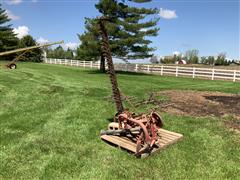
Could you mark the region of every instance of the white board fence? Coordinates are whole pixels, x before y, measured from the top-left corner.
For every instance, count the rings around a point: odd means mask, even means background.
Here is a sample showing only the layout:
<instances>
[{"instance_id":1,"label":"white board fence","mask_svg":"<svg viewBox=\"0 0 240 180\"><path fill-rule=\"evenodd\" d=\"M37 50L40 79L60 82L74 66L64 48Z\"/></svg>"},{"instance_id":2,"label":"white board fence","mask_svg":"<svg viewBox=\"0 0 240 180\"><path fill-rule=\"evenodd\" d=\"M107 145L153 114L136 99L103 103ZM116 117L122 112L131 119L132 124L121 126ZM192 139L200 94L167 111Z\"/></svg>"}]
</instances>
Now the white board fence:
<instances>
[{"instance_id":1,"label":"white board fence","mask_svg":"<svg viewBox=\"0 0 240 180\"><path fill-rule=\"evenodd\" d=\"M146 73L155 74L166 75L170 75L178 77L182 76L196 78L205 78L213 80L217 80L221 79L230 80L234 82L240 82L240 70L228 70L224 69L204 68L189 67L173 66L161 65L157 65L131 64L114 64L115 70L121 71L134 72ZM100 69L100 62L85 61L66 59L56 59L46 58L43 62L50 64L58 64L62 65L73 66Z\"/></svg>"}]
</instances>

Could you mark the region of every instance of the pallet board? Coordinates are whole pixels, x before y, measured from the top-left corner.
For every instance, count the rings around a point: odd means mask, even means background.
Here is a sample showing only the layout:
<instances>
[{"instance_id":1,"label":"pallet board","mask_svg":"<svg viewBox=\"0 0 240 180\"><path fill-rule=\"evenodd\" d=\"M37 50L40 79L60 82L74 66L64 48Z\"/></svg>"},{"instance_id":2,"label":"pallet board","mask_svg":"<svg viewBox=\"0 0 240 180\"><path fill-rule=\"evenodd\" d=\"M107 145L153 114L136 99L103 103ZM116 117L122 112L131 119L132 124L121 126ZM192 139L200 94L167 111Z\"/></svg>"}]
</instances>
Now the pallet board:
<instances>
[{"instance_id":1,"label":"pallet board","mask_svg":"<svg viewBox=\"0 0 240 180\"><path fill-rule=\"evenodd\" d=\"M167 147L168 146L177 142L183 138L183 135L178 133L173 132L163 129L159 129L158 134L158 135L160 139L160 146L156 148L154 148L151 152L151 154L156 152ZM114 145L122 148L134 153L136 152L136 143L132 141L133 140L127 137L116 136L108 135L103 135L102 134L101 139L110 143ZM146 157L150 154L143 154L142 157Z\"/></svg>"}]
</instances>

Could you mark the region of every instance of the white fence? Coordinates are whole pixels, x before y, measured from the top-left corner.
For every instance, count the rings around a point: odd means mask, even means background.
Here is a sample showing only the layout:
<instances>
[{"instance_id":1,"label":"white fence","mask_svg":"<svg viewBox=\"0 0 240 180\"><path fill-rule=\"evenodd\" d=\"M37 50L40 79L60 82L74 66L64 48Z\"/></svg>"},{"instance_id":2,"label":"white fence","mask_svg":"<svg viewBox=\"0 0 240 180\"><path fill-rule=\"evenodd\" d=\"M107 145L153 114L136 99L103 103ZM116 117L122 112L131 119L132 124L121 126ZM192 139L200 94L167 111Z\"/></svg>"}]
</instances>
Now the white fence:
<instances>
[{"instance_id":1,"label":"white fence","mask_svg":"<svg viewBox=\"0 0 240 180\"><path fill-rule=\"evenodd\" d=\"M149 73L153 74L168 75L176 76L177 77L182 76L196 78L205 78L213 80L221 79L230 80L234 82L240 81L240 70L231 70L221 69L207 68L185 67L177 66L157 65L153 65L133 64L114 64L115 70L133 72ZM50 64L56 64L72 66L84 67L91 68L95 68L99 69L100 67L100 62L84 61L75 60L63 59L52 59L48 58L43 62Z\"/></svg>"},{"instance_id":2,"label":"white fence","mask_svg":"<svg viewBox=\"0 0 240 180\"><path fill-rule=\"evenodd\" d=\"M47 58L43 61L46 63L51 64L57 64L71 66L86 67L91 68L95 68L100 69L100 62L84 61L75 60L67 59L55 59Z\"/></svg>"}]
</instances>

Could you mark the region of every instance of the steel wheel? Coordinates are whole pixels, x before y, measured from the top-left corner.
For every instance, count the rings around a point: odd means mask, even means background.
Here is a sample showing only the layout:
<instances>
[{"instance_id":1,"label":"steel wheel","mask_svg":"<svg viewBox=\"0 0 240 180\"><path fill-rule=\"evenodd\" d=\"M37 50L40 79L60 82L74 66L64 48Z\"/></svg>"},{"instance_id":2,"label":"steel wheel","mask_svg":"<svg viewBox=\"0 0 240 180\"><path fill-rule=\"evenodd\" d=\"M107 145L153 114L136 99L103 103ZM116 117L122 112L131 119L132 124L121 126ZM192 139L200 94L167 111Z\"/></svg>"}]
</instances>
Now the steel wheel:
<instances>
[{"instance_id":1,"label":"steel wheel","mask_svg":"<svg viewBox=\"0 0 240 180\"><path fill-rule=\"evenodd\" d=\"M9 68L12 69L16 69L17 67L17 65L13 63L9 65Z\"/></svg>"}]
</instances>

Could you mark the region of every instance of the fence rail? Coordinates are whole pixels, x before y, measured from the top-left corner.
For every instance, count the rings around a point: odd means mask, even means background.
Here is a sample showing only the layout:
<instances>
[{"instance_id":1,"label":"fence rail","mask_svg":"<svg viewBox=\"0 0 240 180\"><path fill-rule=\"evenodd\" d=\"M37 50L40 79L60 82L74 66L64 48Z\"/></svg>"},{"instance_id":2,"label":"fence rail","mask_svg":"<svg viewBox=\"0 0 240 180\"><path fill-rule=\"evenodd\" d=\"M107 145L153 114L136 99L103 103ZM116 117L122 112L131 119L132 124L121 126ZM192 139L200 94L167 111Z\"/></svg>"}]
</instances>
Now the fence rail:
<instances>
[{"instance_id":1,"label":"fence rail","mask_svg":"<svg viewBox=\"0 0 240 180\"><path fill-rule=\"evenodd\" d=\"M228 80L230 80L234 82L240 82L240 71L238 70L232 70L208 68L185 67L178 66L156 65L131 64L114 64L115 70L133 72L137 72L155 74L166 75L170 75L178 77L181 76L196 78L205 78L213 80L223 79ZM100 62L84 61L77 60L63 59L54 59L48 58L44 60L44 62L50 64L57 64L70 66L74 66L99 69L100 67Z\"/></svg>"}]
</instances>

